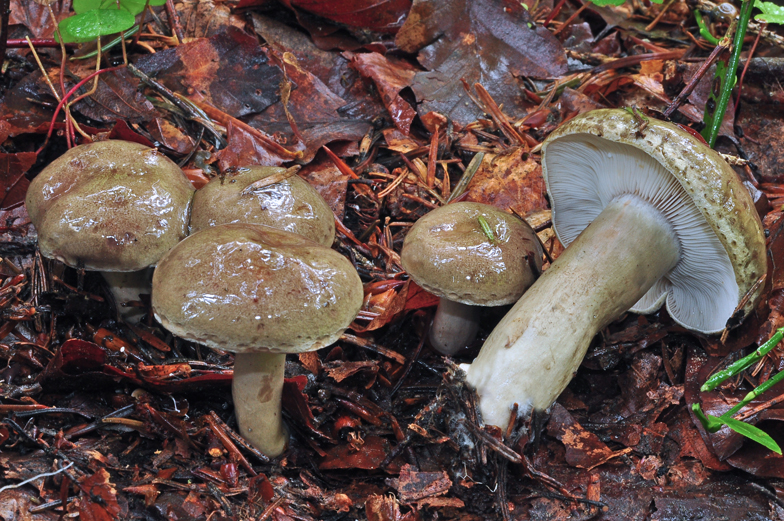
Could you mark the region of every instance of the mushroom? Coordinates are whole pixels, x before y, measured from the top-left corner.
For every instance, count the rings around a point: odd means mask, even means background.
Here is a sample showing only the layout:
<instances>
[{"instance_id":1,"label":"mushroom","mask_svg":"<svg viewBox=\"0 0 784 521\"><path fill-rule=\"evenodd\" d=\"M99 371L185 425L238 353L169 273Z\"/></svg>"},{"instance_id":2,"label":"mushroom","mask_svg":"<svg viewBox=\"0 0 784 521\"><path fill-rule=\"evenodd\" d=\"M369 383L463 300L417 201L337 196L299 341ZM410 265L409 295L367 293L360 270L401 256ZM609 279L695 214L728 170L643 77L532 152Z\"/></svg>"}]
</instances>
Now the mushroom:
<instances>
[{"instance_id":1,"label":"mushroom","mask_svg":"<svg viewBox=\"0 0 784 521\"><path fill-rule=\"evenodd\" d=\"M309 183L295 174L280 181L255 189L254 185L275 175L285 174L286 169L279 167L250 166L238 169L224 176L214 178L194 195L190 227L192 234L214 225L242 222L260 224L302 235L324 246L331 247L335 234L334 214L326 202Z\"/></svg>"},{"instance_id":2,"label":"mushroom","mask_svg":"<svg viewBox=\"0 0 784 521\"><path fill-rule=\"evenodd\" d=\"M498 306L514 303L536 279L542 267L542 249L535 233L528 224L512 215L489 205L478 203L461 202L447 205L432 211L418 220L407 234L401 253L402 266L417 284L440 298L429 336L431 345L442 354L452 355L468 345L475 337L479 324L479 313L473 306Z\"/></svg>"},{"instance_id":3,"label":"mushroom","mask_svg":"<svg viewBox=\"0 0 784 521\"><path fill-rule=\"evenodd\" d=\"M188 237L171 250L158 264L153 277L152 307L157 320L175 335L210 347L235 352L233 392L236 417L241 435L266 455L276 457L286 448L288 437L281 416L281 399L286 354L316 350L334 343L355 317L363 302L363 286L353 266L340 254L299 235L257 224L235 223L207 228Z\"/></svg>"},{"instance_id":4,"label":"mushroom","mask_svg":"<svg viewBox=\"0 0 784 521\"><path fill-rule=\"evenodd\" d=\"M547 409L571 380L596 333L627 310L639 313L653 313L664 301L673 320L686 328L705 334L721 332L730 318L742 318L754 309L763 288L757 282L766 272L765 242L760 220L748 192L722 158L695 137L669 123L650 119L645 123L625 110L597 110L578 116L552 133L542 146L543 170L553 210L553 222L558 238L567 248L493 330L467 373L467 381L480 395L480 409L485 423L506 426L513 404L518 404L520 414Z\"/></svg>"},{"instance_id":5,"label":"mushroom","mask_svg":"<svg viewBox=\"0 0 784 521\"><path fill-rule=\"evenodd\" d=\"M146 267L154 266L165 253L186 236L193 187L179 167L157 150L133 142L112 140L74 147L45 167L29 185L25 203L32 222L37 230L40 251L43 256L56 259L71 267L103 272L119 302L127 298L121 287L130 287L134 293L149 283ZM115 288L112 283L114 278L120 286ZM113 272L126 272L121 275L112 275Z\"/></svg>"}]
</instances>

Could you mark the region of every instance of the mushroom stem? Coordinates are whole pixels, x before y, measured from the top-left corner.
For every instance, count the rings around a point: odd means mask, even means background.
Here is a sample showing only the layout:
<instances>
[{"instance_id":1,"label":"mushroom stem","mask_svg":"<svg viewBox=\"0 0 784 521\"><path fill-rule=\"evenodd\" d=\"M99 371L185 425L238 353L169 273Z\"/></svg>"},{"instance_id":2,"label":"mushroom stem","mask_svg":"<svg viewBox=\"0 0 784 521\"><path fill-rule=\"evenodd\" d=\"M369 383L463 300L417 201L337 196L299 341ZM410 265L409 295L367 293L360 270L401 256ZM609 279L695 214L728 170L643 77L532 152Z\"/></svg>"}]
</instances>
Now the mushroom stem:
<instances>
[{"instance_id":1,"label":"mushroom stem","mask_svg":"<svg viewBox=\"0 0 784 521\"><path fill-rule=\"evenodd\" d=\"M288 432L282 420L281 403L285 363L285 354L248 352L235 354L234 373L232 389L236 417L240 433L245 439L267 456L276 457L284 451L288 443Z\"/></svg>"},{"instance_id":2,"label":"mushroom stem","mask_svg":"<svg viewBox=\"0 0 784 521\"><path fill-rule=\"evenodd\" d=\"M473 306L444 298L440 299L430 330L429 335L430 342L434 349L445 355L453 355L466 346L475 338L479 325L478 310Z\"/></svg>"},{"instance_id":3,"label":"mushroom stem","mask_svg":"<svg viewBox=\"0 0 784 521\"><path fill-rule=\"evenodd\" d=\"M521 414L527 414L533 409L546 410L567 385L579 366L594 336L604 327L630 308L664 275L678 263L680 246L672 227L653 205L631 194L615 198L544 273L502 320L487 339L474 363L468 368L467 381L480 395L480 409L485 423L505 427L513 404L517 403Z\"/></svg>"},{"instance_id":4,"label":"mushroom stem","mask_svg":"<svg viewBox=\"0 0 784 521\"><path fill-rule=\"evenodd\" d=\"M152 280L153 268L146 268L142 270L127 272L105 271L100 272L110 289L114 298L118 313L127 322L136 323L140 321L146 309L142 307L128 307L123 304L129 301L138 301L140 293L150 294L152 289Z\"/></svg>"}]
</instances>

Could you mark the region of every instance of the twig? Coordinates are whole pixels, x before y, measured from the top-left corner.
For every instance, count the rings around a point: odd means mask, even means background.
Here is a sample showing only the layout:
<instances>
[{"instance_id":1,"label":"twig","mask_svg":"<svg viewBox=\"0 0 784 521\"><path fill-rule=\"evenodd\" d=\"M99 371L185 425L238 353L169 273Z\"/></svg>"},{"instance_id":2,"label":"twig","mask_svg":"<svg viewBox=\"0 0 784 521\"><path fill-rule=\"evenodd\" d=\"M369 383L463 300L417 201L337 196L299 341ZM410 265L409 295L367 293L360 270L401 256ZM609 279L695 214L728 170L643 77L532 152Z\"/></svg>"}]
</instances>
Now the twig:
<instances>
[{"instance_id":1,"label":"twig","mask_svg":"<svg viewBox=\"0 0 784 521\"><path fill-rule=\"evenodd\" d=\"M553 36L557 36L564 29L571 24L571 22L589 6L593 3L589 0L586 0L584 4L569 17L559 28L552 33Z\"/></svg>"},{"instance_id":2,"label":"twig","mask_svg":"<svg viewBox=\"0 0 784 521\"><path fill-rule=\"evenodd\" d=\"M741 92L745 76L752 59L761 36L761 32L759 32L756 37L753 44L751 49L746 59L746 62L738 82L738 87L737 94L735 102L735 107L736 113L740 106ZM762 22L762 28L766 27L767 22Z\"/></svg>"},{"instance_id":3,"label":"twig","mask_svg":"<svg viewBox=\"0 0 784 521\"><path fill-rule=\"evenodd\" d=\"M248 195L256 191L271 185L279 183L297 174L297 173L302 167L298 165L295 165L281 172L274 174L260 180L253 182L241 191L241 195Z\"/></svg>"},{"instance_id":4,"label":"twig","mask_svg":"<svg viewBox=\"0 0 784 521\"><path fill-rule=\"evenodd\" d=\"M25 485L39 479L56 475L61 473L65 471L75 464L72 462L64 467L56 471L52 472L39 474L19 483L5 486L0 489L0 494L6 490L17 488Z\"/></svg>"},{"instance_id":5,"label":"twig","mask_svg":"<svg viewBox=\"0 0 784 521\"><path fill-rule=\"evenodd\" d=\"M663 6L658 15L654 19L649 25L645 27L645 31L652 31L666 12L671 6L674 2L674 0L669 0L667 4Z\"/></svg>"},{"instance_id":6,"label":"twig","mask_svg":"<svg viewBox=\"0 0 784 521\"><path fill-rule=\"evenodd\" d=\"M172 31L172 33L176 36L181 44L184 40L184 35L179 16L173 3L173 0L166 0L165 8L167 13Z\"/></svg>"},{"instance_id":7,"label":"twig","mask_svg":"<svg viewBox=\"0 0 784 521\"><path fill-rule=\"evenodd\" d=\"M663 114L668 120L675 111L679 108L692 92L708 70L728 47L728 41L722 39L706 60L695 73L689 82L667 108Z\"/></svg>"}]
</instances>

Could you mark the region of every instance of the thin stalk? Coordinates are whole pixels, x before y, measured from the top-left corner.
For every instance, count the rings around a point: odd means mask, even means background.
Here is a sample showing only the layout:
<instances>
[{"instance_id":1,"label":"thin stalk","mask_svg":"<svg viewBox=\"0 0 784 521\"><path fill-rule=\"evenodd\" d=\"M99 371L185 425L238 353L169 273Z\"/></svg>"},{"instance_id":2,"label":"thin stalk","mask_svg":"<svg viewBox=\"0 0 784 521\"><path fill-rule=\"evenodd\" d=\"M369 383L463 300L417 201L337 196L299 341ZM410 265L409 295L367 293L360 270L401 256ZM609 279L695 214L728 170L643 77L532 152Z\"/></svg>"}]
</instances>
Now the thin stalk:
<instances>
[{"instance_id":1,"label":"thin stalk","mask_svg":"<svg viewBox=\"0 0 784 521\"><path fill-rule=\"evenodd\" d=\"M712 149L715 145L716 141L729 101L734 84L733 78L735 77L739 62L743 43L748 26L750 20L754 2L750 0L744 0L742 4L740 16L737 28L733 42L733 47L729 62L722 80L722 89L720 97L716 106L710 126L703 130L703 136Z\"/></svg>"}]
</instances>

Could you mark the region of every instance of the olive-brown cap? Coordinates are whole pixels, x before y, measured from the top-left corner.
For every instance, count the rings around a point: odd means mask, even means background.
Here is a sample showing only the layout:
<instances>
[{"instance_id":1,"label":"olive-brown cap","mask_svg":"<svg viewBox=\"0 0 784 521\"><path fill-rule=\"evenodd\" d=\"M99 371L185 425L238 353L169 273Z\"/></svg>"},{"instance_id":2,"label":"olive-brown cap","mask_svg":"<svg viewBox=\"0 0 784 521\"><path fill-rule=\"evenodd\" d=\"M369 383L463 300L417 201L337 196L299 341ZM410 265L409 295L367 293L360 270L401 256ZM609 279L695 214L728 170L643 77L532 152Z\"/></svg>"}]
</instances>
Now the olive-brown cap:
<instances>
[{"instance_id":1,"label":"olive-brown cap","mask_svg":"<svg viewBox=\"0 0 784 521\"><path fill-rule=\"evenodd\" d=\"M25 203L32 222L37 229L40 251L46 257L57 259L70 266L103 271L136 271L156 264L165 253L187 235L187 225L193 188L179 167L157 150L129 141L111 140L74 147L43 169L29 186Z\"/></svg>"},{"instance_id":2,"label":"olive-brown cap","mask_svg":"<svg viewBox=\"0 0 784 521\"><path fill-rule=\"evenodd\" d=\"M335 233L334 216L328 204L308 182L296 175L258 189L249 186L273 175L285 173L285 168L275 167L250 166L239 169L224 176L215 178L197 192L194 197L190 227L193 234L210 226L239 222L260 224L302 235L327 247L333 244Z\"/></svg>"},{"instance_id":3,"label":"olive-brown cap","mask_svg":"<svg viewBox=\"0 0 784 521\"><path fill-rule=\"evenodd\" d=\"M299 235L256 224L234 223L207 228L188 237L171 250L158 264L153 277L152 307L157 320L167 329L178 336L215 348L238 352L261 352L292 353L315 350L335 342L355 317L363 303L363 286L352 264L338 253Z\"/></svg>"},{"instance_id":4,"label":"olive-brown cap","mask_svg":"<svg viewBox=\"0 0 784 521\"><path fill-rule=\"evenodd\" d=\"M461 202L443 206L430 212L418 220L407 234L401 254L402 265L416 283L437 296L470 305L493 306L509 304L518 300L527 288L536 280L542 266L542 248L535 234L528 224L514 216L489 205L478 203ZM482 218L489 228L489 234L483 228Z\"/></svg>"},{"instance_id":5,"label":"olive-brown cap","mask_svg":"<svg viewBox=\"0 0 784 521\"><path fill-rule=\"evenodd\" d=\"M750 195L730 166L714 151L694 136L672 124L652 119L646 123L622 109L592 111L576 117L552 133L542 146L543 170L553 208L553 221L558 237L564 245L570 244L610 201L625 194L633 194L653 204L670 223L680 243L681 259L631 310L643 314L657 309L666 299L668 311L674 320L685 327L705 333L721 331L737 306L748 296L742 310L743 317L754 309L763 289L761 285L752 291L757 281L767 270L765 240L760 219Z\"/></svg>"}]
</instances>

